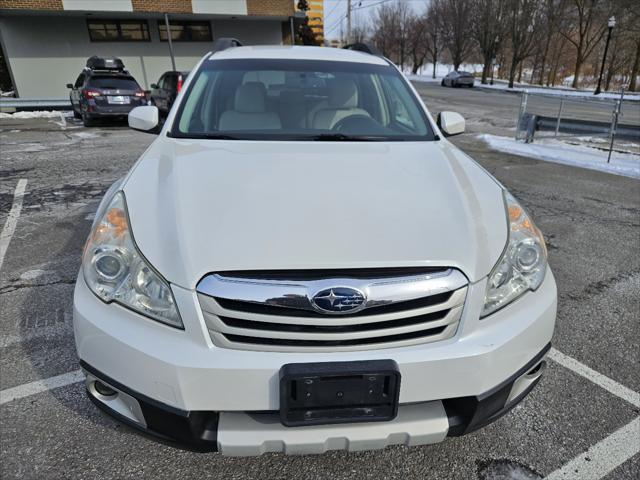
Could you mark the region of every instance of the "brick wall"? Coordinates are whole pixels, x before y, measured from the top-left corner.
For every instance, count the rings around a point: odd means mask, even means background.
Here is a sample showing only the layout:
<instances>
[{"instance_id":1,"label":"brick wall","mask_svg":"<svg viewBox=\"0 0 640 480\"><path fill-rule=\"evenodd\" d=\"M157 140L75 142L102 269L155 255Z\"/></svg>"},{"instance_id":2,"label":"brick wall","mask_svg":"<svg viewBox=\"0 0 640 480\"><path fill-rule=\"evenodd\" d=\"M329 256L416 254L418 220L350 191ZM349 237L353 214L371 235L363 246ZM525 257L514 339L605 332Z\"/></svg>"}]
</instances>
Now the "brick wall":
<instances>
[{"instance_id":1,"label":"brick wall","mask_svg":"<svg viewBox=\"0 0 640 480\"><path fill-rule=\"evenodd\" d=\"M294 1L290 0L246 0L247 4L247 12L249 15L272 16L290 16L294 14Z\"/></svg>"},{"instance_id":2,"label":"brick wall","mask_svg":"<svg viewBox=\"0 0 640 480\"><path fill-rule=\"evenodd\" d=\"M192 7L191 0L132 0L132 6L134 11L141 12L179 13L192 13Z\"/></svg>"},{"instance_id":3,"label":"brick wall","mask_svg":"<svg viewBox=\"0 0 640 480\"><path fill-rule=\"evenodd\" d=\"M63 10L62 0L0 0L0 9L22 9L45 10Z\"/></svg>"}]
</instances>

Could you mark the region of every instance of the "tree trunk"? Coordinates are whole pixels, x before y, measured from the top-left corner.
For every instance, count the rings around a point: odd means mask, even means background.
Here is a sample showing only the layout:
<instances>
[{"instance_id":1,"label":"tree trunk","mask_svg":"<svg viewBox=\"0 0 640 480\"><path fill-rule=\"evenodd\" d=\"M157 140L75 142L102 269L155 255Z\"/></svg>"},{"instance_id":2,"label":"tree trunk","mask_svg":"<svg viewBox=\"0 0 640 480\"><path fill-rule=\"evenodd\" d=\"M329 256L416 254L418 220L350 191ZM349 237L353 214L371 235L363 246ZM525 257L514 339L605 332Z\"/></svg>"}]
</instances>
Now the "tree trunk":
<instances>
[{"instance_id":1,"label":"tree trunk","mask_svg":"<svg viewBox=\"0 0 640 480\"><path fill-rule=\"evenodd\" d=\"M579 89L580 76L583 64L582 53L580 48L577 52L576 61L574 71L574 78L572 83L572 87L577 89L578 87Z\"/></svg>"},{"instance_id":2,"label":"tree trunk","mask_svg":"<svg viewBox=\"0 0 640 480\"><path fill-rule=\"evenodd\" d=\"M604 91L608 91L610 88L611 82L616 72L615 66L617 54L617 51L614 47L613 54L611 59L608 63L607 70L605 78L605 82Z\"/></svg>"},{"instance_id":3,"label":"tree trunk","mask_svg":"<svg viewBox=\"0 0 640 480\"><path fill-rule=\"evenodd\" d=\"M637 77L639 73L640 67L640 42L638 42L637 45L635 58L631 72L630 79L629 87L629 91L633 92L637 91L638 86L637 83Z\"/></svg>"},{"instance_id":4,"label":"tree trunk","mask_svg":"<svg viewBox=\"0 0 640 480\"><path fill-rule=\"evenodd\" d=\"M432 77L434 80L436 77L436 72L438 56L438 49L434 49L432 57L432 62L433 66Z\"/></svg>"},{"instance_id":5,"label":"tree trunk","mask_svg":"<svg viewBox=\"0 0 640 480\"><path fill-rule=\"evenodd\" d=\"M549 52L549 49L551 41L551 35L547 35L545 44L545 48L542 55L541 64L541 68L539 78L539 85L543 85L544 81L544 77L547 60ZM533 78L532 81L533 84Z\"/></svg>"},{"instance_id":6,"label":"tree trunk","mask_svg":"<svg viewBox=\"0 0 640 480\"><path fill-rule=\"evenodd\" d=\"M512 58L509 74L509 81L508 88L513 88L514 86L514 82L517 71L518 65L518 63L515 58Z\"/></svg>"},{"instance_id":7,"label":"tree trunk","mask_svg":"<svg viewBox=\"0 0 640 480\"><path fill-rule=\"evenodd\" d=\"M521 61L519 65L518 76L518 83L521 83L522 75L523 71L524 61Z\"/></svg>"},{"instance_id":8,"label":"tree trunk","mask_svg":"<svg viewBox=\"0 0 640 480\"><path fill-rule=\"evenodd\" d=\"M485 53L484 58L484 62L481 80L482 85L483 84L487 84L487 78L492 65L492 59L493 61L492 55L486 55Z\"/></svg>"}]
</instances>

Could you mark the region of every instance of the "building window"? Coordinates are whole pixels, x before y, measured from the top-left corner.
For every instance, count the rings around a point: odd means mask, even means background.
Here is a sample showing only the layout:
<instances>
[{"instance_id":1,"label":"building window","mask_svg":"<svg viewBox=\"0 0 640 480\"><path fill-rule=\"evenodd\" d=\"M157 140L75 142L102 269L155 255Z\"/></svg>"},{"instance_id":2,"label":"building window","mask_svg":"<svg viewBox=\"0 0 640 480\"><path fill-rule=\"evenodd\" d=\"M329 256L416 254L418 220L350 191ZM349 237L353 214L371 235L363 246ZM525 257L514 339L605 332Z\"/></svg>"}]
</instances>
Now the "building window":
<instances>
[{"instance_id":1,"label":"building window","mask_svg":"<svg viewBox=\"0 0 640 480\"><path fill-rule=\"evenodd\" d=\"M170 22L171 40L175 42L185 41L186 42L203 42L212 41L212 36L210 24L208 21L175 21L171 20ZM167 41L167 31L164 21L158 21L158 29L161 42L162 41Z\"/></svg>"},{"instance_id":2,"label":"building window","mask_svg":"<svg viewBox=\"0 0 640 480\"><path fill-rule=\"evenodd\" d=\"M90 40L96 42L139 41L150 41L148 24L146 20L88 20L87 22Z\"/></svg>"}]
</instances>

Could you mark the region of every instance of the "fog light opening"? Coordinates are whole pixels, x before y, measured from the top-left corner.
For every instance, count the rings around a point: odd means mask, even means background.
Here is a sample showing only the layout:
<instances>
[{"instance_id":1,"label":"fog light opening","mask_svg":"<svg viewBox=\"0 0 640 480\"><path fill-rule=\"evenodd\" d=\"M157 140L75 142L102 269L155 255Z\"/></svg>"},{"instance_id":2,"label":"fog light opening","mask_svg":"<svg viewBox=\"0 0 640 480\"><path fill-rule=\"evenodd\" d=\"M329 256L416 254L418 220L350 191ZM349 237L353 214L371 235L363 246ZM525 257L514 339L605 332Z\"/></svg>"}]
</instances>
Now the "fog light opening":
<instances>
[{"instance_id":1,"label":"fog light opening","mask_svg":"<svg viewBox=\"0 0 640 480\"><path fill-rule=\"evenodd\" d=\"M94 383L94 387L96 391L96 392L105 397L114 397L117 395L117 391L116 391L107 385L99 381L95 381Z\"/></svg>"},{"instance_id":2,"label":"fog light opening","mask_svg":"<svg viewBox=\"0 0 640 480\"><path fill-rule=\"evenodd\" d=\"M530 370L526 375L526 376L530 377L535 376L539 373L544 369L546 365L546 361L542 361L539 363Z\"/></svg>"}]
</instances>

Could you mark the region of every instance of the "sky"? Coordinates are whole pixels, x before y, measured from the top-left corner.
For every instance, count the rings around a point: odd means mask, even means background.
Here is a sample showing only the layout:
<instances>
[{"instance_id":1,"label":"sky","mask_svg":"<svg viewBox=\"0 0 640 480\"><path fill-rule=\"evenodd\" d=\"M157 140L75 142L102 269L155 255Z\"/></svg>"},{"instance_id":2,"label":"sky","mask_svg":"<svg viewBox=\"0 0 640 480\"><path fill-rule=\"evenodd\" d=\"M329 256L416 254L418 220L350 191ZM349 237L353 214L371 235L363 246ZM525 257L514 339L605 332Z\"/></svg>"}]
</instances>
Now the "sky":
<instances>
[{"instance_id":1,"label":"sky","mask_svg":"<svg viewBox=\"0 0 640 480\"><path fill-rule=\"evenodd\" d=\"M340 38L341 26L346 34L346 22L347 0L324 0L325 29L324 30L325 38L331 39ZM352 26L360 22L367 22L375 11L377 5L385 3L390 3L399 1L411 4L415 10L423 9L428 0L352 0Z\"/></svg>"}]
</instances>

